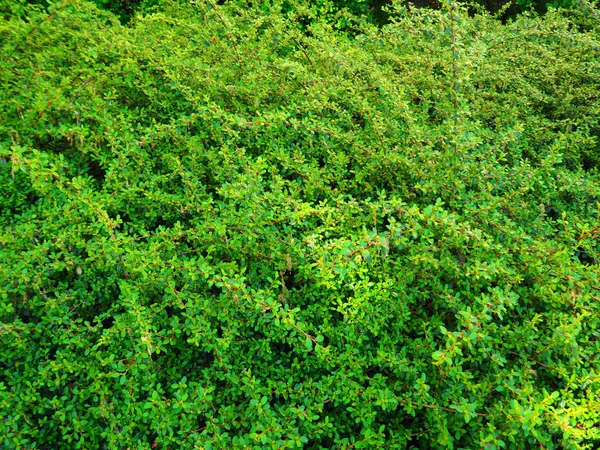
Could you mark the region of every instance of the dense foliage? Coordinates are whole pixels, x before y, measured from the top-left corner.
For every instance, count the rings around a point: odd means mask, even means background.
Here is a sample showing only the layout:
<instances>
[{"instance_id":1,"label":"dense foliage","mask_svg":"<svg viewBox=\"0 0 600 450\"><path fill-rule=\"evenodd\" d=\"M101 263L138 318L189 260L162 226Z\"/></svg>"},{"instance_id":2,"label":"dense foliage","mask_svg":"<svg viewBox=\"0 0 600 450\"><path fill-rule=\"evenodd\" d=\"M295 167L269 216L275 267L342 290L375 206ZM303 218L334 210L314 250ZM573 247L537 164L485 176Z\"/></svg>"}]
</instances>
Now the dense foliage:
<instances>
[{"instance_id":1,"label":"dense foliage","mask_svg":"<svg viewBox=\"0 0 600 450\"><path fill-rule=\"evenodd\" d=\"M380 25L388 22L388 7L393 4L393 0L307 0L313 10L318 13L319 17L332 23L339 29L345 29L348 23L348 17L352 18L357 16ZM580 7L582 3L578 0L458 0L459 2L471 7L483 7L489 12L499 14L504 19L532 10L542 13L546 12L550 7L561 8ZM111 11L117 15L121 21L126 22L134 15L135 11L144 11L156 6L164 6L164 0L92 0L98 7ZM436 0L402 0L402 4L409 7L441 9L444 1ZM294 8L294 1L290 2L282 2L282 10L286 12ZM49 0L27 0L27 2L47 5ZM215 0L215 3L220 4L233 0ZM189 0L178 0L184 2ZM595 0L597 5L599 0Z\"/></svg>"},{"instance_id":2,"label":"dense foliage","mask_svg":"<svg viewBox=\"0 0 600 450\"><path fill-rule=\"evenodd\" d=\"M336 32L301 5L282 15L283 4L169 4L124 26L89 2L70 0L44 8L11 0L0 3L0 445L4 448L487 448L594 448L600 441L600 268L599 264L600 156L600 14L594 7L537 18L525 15L506 26L484 14L471 17L451 3L439 11L397 11L394 22L380 29L357 21L354 38ZM313 17L307 30L297 26L307 16Z\"/></svg>"}]
</instances>

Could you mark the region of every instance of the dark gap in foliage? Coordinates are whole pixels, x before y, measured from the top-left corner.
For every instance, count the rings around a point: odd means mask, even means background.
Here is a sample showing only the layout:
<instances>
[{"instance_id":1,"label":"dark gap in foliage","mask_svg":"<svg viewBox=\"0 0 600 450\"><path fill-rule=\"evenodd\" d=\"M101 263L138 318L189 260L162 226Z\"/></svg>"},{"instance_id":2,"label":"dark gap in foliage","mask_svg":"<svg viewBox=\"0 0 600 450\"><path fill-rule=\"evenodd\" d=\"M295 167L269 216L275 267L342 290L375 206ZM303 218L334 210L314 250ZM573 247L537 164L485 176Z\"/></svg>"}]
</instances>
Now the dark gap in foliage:
<instances>
[{"instance_id":1,"label":"dark gap in foliage","mask_svg":"<svg viewBox=\"0 0 600 450\"><path fill-rule=\"evenodd\" d=\"M58 153L64 153L69 150L73 149L73 145L70 140L63 136L56 137L46 134L41 135L36 133L33 137L32 141L33 147L41 151L47 152Z\"/></svg>"},{"instance_id":2,"label":"dark gap in foliage","mask_svg":"<svg viewBox=\"0 0 600 450\"><path fill-rule=\"evenodd\" d=\"M181 317L181 309L179 308L176 309L173 305L168 305L164 307L164 311L168 319L175 317Z\"/></svg>"},{"instance_id":3,"label":"dark gap in foliage","mask_svg":"<svg viewBox=\"0 0 600 450\"><path fill-rule=\"evenodd\" d=\"M199 414L200 415L197 415L196 419L197 431L198 429L200 433L201 432L206 428L207 424L207 420L206 416Z\"/></svg>"},{"instance_id":4,"label":"dark gap in foliage","mask_svg":"<svg viewBox=\"0 0 600 450\"><path fill-rule=\"evenodd\" d=\"M306 449L321 449L336 448L333 440L327 436L322 436L319 440L309 439L306 443Z\"/></svg>"},{"instance_id":5,"label":"dark gap in foliage","mask_svg":"<svg viewBox=\"0 0 600 450\"><path fill-rule=\"evenodd\" d=\"M116 312L113 312L112 314L103 318L100 323L105 330L107 330L113 327L115 322L115 316Z\"/></svg>"},{"instance_id":6,"label":"dark gap in foliage","mask_svg":"<svg viewBox=\"0 0 600 450\"><path fill-rule=\"evenodd\" d=\"M282 355L289 355L294 349L294 348L289 342L279 341L280 342L275 341L271 341L270 345L274 353Z\"/></svg>"},{"instance_id":7,"label":"dark gap in foliage","mask_svg":"<svg viewBox=\"0 0 600 450\"><path fill-rule=\"evenodd\" d=\"M148 445L148 448L152 449L157 448L160 442L159 435L157 432L151 432L148 436L146 444Z\"/></svg>"},{"instance_id":8,"label":"dark gap in foliage","mask_svg":"<svg viewBox=\"0 0 600 450\"><path fill-rule=\"evenodd\" d=\"M161 228L169 228L172 224L170 220L163 218L165 217L161 215L156 217L155 217L148 220L147 224L147 228L150 233L159 232Z\"/></svg>"},{"instance_id":9,"label":"dark gap in foliage","mask_svg":"<svg viewBox=\"0 0 600 450\"><path fill-rule=\"evenodd\" d=\"M225 292L224 288L220 287L215 284L212 284L209 288L208 286L207 293L211 296L217 298L225 293Z\"/></svg>"},{"instance_id":10,"label":"dark gap in foliage","mask_svg":"<svg viewBox=\"0 0 600 450\"><path fill-rule=\"evenodd\" d=\"M102 167L98 161L91 159L88 163L88 168L89 166L88 172L92 177L94 179L99 183L99 188L101 188L105 180L106 176L106 170Z\"/></svg>"},{"instance_id":11,"label":"dark gap in foliage","mask_svg":"<svg viewBox=\"0 0 600 450\"><path fill-rule=\"evenodd\" d=\"M290 270L282 273L282 278L284 286L289 290L296 289L300 289L304 287L304 283L300 274L295 270Z\"/></svg>"},{"instance_id":12,"label":"dark gap in foliage","mask_svg":"<svg viewBox=\"0 0 600 450\"><path fill-rule=\"evenodd\" d=\"M340 324L344 322L344 314L336 309L331 308L328 310L331 327L332 326L336 327L335 326Z\"/></svg>"},{"instance_id":13,"label":"dark gap in foliage","mask_svg":"<svg viewBox=\"0 0 600 450\"><path fill-rule=\"evenodd\" d=\"M358 125L359 128L364 130L364 129L366 125L366 120L363 114L359 112L357 112L352 115L352 119L355 124Z\"/></svg>"},{"instance_id":14,"label":"dark gap in foliage","mask_svg":"<svg viewBox=\"0 0 600 450\"><path fill-rule=\"evenodd\" d=\"M15 302L15 317L23 323L26 324L34 324L39 323L40 319L38 315L32 310L26 306L26 300L22 300Z\"/></svg>"},{"instance_id":15,"label":"dark gap in foliage","mask_svg":"<svg viewBox=\"0 0 600 450\"><path fill-rule=\"evenodd\" d=\"M545 209L545 217L553 221L559 220L561 216L561 212L558 208L551 206L547 206Z\"/></svg>"},{"instance_id":16,"label":"dark gap in foliage","mask_svg":"<svg viewBox=\"0 0 600 450\"><path fill-rule=\"evenodd\" d=\"M578 259L581 264L589 266L596 264L597 262L590 252L588 252L584 246L578 246L574 252L574 256Z\"/></svg>"},{"instance_id":17,"label":"dark gap in foliage","mask_svg":"<svg viewBox=\"0 0 600 450\"><path fill-rule=\"evenodd\" d=\"M592 158L591 156L583 156L582 161L582 166L583 170L588 171L592 171L592 170L600 168L600 159L596 158Z\"/></svg>"}]
</instances>

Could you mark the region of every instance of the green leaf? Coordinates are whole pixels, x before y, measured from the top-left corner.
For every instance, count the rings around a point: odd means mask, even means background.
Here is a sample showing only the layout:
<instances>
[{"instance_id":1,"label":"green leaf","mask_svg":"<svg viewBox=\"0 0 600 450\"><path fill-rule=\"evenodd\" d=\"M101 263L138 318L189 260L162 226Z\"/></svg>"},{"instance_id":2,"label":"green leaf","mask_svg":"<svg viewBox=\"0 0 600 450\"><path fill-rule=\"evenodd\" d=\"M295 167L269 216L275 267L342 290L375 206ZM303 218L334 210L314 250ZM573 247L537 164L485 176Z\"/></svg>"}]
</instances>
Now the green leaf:
<instances>
[{"instance_id":1,"label":"green leaf","mask_svg":"<svg viewBox=\"0 0 600 450\"><path fill-rule=\"evenodd\" d=\"M313 345L313 343L311 339L307 337L305 340L305 346L308 351L312 351Z\"/></svg>"}]
</instances>

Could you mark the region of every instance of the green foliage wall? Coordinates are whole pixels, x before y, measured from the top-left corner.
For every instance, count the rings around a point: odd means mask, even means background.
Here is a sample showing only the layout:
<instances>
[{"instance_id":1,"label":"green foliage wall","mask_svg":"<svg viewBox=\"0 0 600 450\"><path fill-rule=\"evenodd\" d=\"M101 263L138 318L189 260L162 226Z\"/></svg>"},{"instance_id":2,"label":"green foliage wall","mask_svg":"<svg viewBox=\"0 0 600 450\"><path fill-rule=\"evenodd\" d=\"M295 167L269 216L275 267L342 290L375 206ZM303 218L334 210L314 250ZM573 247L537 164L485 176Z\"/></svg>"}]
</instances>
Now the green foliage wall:
<instances>
[{"instance_id":1,"label":"green foliage wall","mask_svg":"<svg viewBox=\"0 0 600 450\"><path fill-rule=\"evenodd\" d=\"M483 14L471 18L451 5L441 11L399 12L394 23L379 29L359 22L353 39L316 20L301 34L295 17L281 16L282 4L243 7L169 4L162 11L138 17L126 27L88 2L72 0L45 9L6 1L0 7L0 286L0 434L2 448L593 448L599 441L600 288L599 267L600 150L599 145L600 39L598 11L550 13L543 19L522 16L506 27Z\"/></svg>"}]
</instances>

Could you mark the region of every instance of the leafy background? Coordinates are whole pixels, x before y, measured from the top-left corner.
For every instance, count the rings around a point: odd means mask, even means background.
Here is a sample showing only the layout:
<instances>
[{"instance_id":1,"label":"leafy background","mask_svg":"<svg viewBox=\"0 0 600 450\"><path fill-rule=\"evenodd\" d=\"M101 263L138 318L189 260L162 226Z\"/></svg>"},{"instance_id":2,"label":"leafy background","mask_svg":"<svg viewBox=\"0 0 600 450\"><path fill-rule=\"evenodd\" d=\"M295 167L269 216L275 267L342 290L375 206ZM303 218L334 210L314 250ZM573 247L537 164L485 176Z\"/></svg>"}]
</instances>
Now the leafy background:
<instances>
[{"instance_id":1,"label":"leafy background","mask_svg":"<svg viewBox=\"0 0 600 450\"><path fill-rule=\"evenodd\" d=\"M0 242L0 434L4 448L593 448L599 441L599 200L600 13L594 5L516 16L505 24L485 12L450 3L435 9L392 8L385 26L342 11L343 29L314 3L163 2L122 22L90 2L72 0L43 6L14 1L1 3Z\"/></svg>"}]
</instances>

